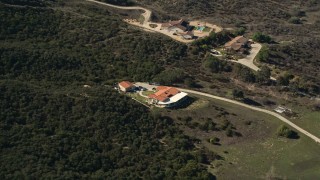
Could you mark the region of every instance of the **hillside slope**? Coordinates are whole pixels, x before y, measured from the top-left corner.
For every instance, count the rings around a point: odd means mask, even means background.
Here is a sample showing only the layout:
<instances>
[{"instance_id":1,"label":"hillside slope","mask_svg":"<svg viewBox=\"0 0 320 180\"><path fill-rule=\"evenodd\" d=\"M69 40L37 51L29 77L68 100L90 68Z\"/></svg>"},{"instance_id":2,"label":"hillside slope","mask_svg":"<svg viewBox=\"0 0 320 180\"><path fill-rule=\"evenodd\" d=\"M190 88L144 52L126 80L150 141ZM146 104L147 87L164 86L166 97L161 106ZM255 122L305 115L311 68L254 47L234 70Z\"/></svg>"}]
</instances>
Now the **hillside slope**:
<instances>
[{"instance_id":1,"label":"hillside slope","mask_svg":"<svg viewBox=\"0 0 320 180\"><path fill-rule=\"evenodd\" d=\"M159 36L152 36L128 27L119 17L106 10L90 5L83 1L70 1L60 4L44 1L24 1L1 1L7 4L0 4L0 134L0 179L99 179L119 179L123 178L136 179L143 178L168 179L192 177L203 179L213 179L213 175L208 173L204 164L215 159L215 155L195 148L192 139L182 134L169 117L153 116L145 107L125 96L121 95L105 84L112 84L122 79L149 80L163 69L163 64L171 64L183 55L184 46ZM168 141L166 146L159 142L164 136ZM84 84L89 84L92 88L84 88ZM156 56L158 61L154 62Z\"/></svg>"}]
</instances>

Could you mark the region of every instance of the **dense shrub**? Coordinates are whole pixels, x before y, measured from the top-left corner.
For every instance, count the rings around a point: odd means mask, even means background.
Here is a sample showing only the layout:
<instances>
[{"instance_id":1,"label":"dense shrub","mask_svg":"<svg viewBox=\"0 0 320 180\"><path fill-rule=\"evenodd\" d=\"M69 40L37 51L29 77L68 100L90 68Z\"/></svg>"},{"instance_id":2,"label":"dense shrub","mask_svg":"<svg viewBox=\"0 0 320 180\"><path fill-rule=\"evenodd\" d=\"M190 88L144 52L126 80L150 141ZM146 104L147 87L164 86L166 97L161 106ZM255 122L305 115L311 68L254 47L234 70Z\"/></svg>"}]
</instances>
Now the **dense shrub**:
<instances>
[{"instance_id":1,"label":"dense shrub","mask_svg":"<svg viewBox=\"0 0 320 180\"><path fill-rule=\"evenodd\" d=\"M262 43L270 43L271 41L271 37L260 32L258 32L254 34L252 38L254 41Z\"/></svg>"},{"instance_id":2,"label":"dense shrub","mask_svg":"<svg viewBox=\"0 0 320 180\"><path fill-rule=\"evenodd\" d=\"M243 91L236 89L235 88L232 92L232 94L233 98L238 99L243 99L244 98L244 94Z\"/></svg>"},{"instance_id":3,"label":"dense shrub","mask_svg":"<svg viewBox=\"0 0 320 180\"><path fill-rule=\"evenodd\" d=\"M269 55L270 57L269 53L269 49L267 47L263 46L259 52L256 57L257 60L263 62L268 63L269 61Z\"/></svg>"},{"instance_id":4,"label":"dense shrub","mask_svg":"<svg viewBox=\"0 0 320 180\"><path fill-rule=\"evenodd\" d=\"M235 67L234 71L238 78L239 76L240 78L240 79L246 82L252 83L256 82L256 76L252 71L252 70L246 67L239 64L238 63Z\"/></svg>"},{"instance_id":5,"label":"dense shrub","mask_svg":"<svg viewBox=\"0 0 320 180\"><path fill-rule=\"evenodd\" d=\"M122 79L147 81L153 78L169 65L181 59L185 54L186 47L167 38L141 32L129 27L118 18L103 8L80 1L64 2L74 5L64 12L57 8L44 8L16 6L0 6L0 114L0 130L1 134L0 145L0 179L7 179L147 179L186 179L186 172L192 168L188 178L205 179L213 179L212 175L196 161L198 157L194 153L205 155L195 149L192 140L181 133L168 117L152 116L147 109L129 98L118 94L104 84L110 84ZM166 146L162 146L158 139L165 137L168 141ZM83 84L91 84L92 88L83 88Z\"/></svg>"},{"instance_id":6,"label":"dense shrub","mask_svg":"<svg viewBox=\"0 0 320 180\"><path fill-rule=\"evenodd\" d=\"M302 23L300 18L296 17L291 17L288 21L289 23L296 24L301 24Z\"/></svg>"},{"instance_id":7,"label":"dense shrub","mask_svg":"<svg viewBox=\"0 0 320 180\"><path fill-rule=\"evenodd\" d=\"M299 138L298 134L294 131L289 129L287 126L283 125L279 127L277 133L278 136L289 138L294 139Z\"/></svg>"},{"instance_id":8,"label":"dense shrub","mask_svg":"<svg viewBox=\"0 0 320 180\"><path fill-rule=\"evenodd\" d=\"M214 73L217 73L225 71L228 72L232 70L230 66L224 61L220 60L216 57L210 55L207 57L206 58L203 63L203 66L210 71Z\"/></svg>"},{"instance_id":9,"label":"dense shrub","mask_svg":"<svg viewBox=\"0 0 320 180\"><path fill-rule=\"evenodd\" d=\"M153 80L154 81L163 85L169 85L175 83L182 82L185 76L185 74L183 70L179 69L169 69L167 70L166 70L157 75Z\"/></svg>"},{"instance_id":10,"label":"dense shrub","mask_svg":"<svg viewBox=\"0 0 320 180\"><path fill-rule=\"evenodd\" d=\"M266 66L263 66L257 73L256 78L257 82L261 83L265 83L269 82L271 75L271 69Z\"/></svg>"}]
</instances>

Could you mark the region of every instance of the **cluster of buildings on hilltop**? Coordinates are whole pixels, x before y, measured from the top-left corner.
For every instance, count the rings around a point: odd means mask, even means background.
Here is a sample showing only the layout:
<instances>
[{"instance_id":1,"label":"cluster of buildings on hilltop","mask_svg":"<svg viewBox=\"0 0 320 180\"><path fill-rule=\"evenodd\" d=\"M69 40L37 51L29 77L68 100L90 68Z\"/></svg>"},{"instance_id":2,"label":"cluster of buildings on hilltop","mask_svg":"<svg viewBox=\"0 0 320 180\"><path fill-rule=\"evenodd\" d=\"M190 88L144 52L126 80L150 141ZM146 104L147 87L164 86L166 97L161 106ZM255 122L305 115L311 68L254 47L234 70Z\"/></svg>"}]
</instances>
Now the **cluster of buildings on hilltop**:
<instances>
[{"instance_id":1,"label":"cluster of buildings on hilltop","mask_svg":"<svg viewBox=\"0 0 320 180\"><path fill-rule=\"evenodd\" d=\"M175 107L180 105L186 101L188 94L177 89L177 88L165 86L159 86L154 89L155 93L149 95L147 98L146 102L147 102L152 105L163 108ZM118 89L123 92L132 92L136 90L137 88L134 84L128 81L123 81L119 83L118 84Z\"/></svg>"},{"instance_id":2,"label":"cluster of buildings on hilltop","mask_svg":"<svg viewBox=\"0 0 320 180\"><path fill-rule=\"evenodd\" d=\"M166 30L170 33L172 33L180 36L185 39L190 40L195 38L193 31L197 31L202 32L203 29L205 29L205 27L204 23L198 24L198 27L191 26L190 23L182 19L181 19L177 21L170 21L166 23L162 23L160 29L162 30Z\"/></svg>"},{"instance_id":3,"label":"cluster of buildings on hilltop","mask_svg":"<svg viewBox=\"0 0 320 180\"><path fill-rule=\"evenodd\" d=\"M202 32L205 28L207 23L199 22L194 26L191 26L190 23L182 19L179 20L175 21L171 21L164 23L162 23L160 28L161 30L165 30L176 35L178 35L187 40L194 39L194 32ZM250 47L251 42L246 38L243 36L238 36L233 39L225 44L224 48L229 52L245 53Z\"/></svg>"}]
</instances>

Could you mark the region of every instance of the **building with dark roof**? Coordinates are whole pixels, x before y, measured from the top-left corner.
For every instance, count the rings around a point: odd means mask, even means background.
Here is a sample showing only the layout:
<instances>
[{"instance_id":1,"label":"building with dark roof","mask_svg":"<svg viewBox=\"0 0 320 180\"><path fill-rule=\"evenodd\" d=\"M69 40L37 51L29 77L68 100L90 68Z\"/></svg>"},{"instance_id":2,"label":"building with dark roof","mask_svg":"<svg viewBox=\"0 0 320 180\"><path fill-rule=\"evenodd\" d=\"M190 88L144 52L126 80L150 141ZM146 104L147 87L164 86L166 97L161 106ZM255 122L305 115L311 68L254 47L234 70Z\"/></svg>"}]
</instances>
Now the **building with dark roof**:
<instances>
[{"instance_id":1,"label":"building with dark roof","mask_svg":"<svg viewBox=\"0 0 320 180\"><path fill-rule=\"evenodd\" d=\"M230 50L237 51L235 52L246 50L244 49L249 48L249 43L248 39L243 36L238 36L236 37L230 41L226 43L224 47L225 47L226 50Z\"/></svg>"},{"instance_id":2,"label":"building with dark roof","mask_svg":"<svg viewBox=\"0 0 320 180\"><path fill-rule=\"evenodd\" d=\"M164 30L164 29L170 31L178 33L184 32L188 31L190 27L189 28L189 23L186 21L182 19L181 19L177 21L171 21L167 23L163 23L161 26L161 29Z\"/></svg>"}]
</instances>

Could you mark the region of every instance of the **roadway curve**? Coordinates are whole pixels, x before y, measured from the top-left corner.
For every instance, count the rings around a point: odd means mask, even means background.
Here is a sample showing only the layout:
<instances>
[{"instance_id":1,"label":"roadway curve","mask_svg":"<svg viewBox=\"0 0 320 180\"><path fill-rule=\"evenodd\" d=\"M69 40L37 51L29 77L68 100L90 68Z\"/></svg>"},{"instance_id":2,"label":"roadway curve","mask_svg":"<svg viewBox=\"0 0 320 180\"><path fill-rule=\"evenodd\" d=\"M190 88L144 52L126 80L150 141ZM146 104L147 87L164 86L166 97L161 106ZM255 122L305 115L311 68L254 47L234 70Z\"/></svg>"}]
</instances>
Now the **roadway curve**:
<instances>
[{"instance_id":1,"label":"roadway curve","mask_svg":"<svg viewBox=\"0 0 320 180\"><path fill-rule=\"evenodd\" d=\"M284 117L272 111L256 107L252 106L233 100L217 96L212 95L210 94L192 90L180 88L177 88L181 91L206 97L220 100L226 102L234 104L253 110L265 113L275 117L294 128L301 133L309 137L315 141L315 142L320 143L320 138L319 138L303 129ZM151 89L157 86L152 86L146 83L136 83L136 85L146 87L147 89Z\"/></svg>"},{"instance_id":2,"label":"roadway curve","mask_svg":"<svg viewBox=\"0 0 320 180\"><path fill-rule=\"evenodd\" d=\"M143 15L145 19L144 18L144 23L142 24L146 24L150 21L152 12L149 10L145 8L137 6L120 6L114 5L107 3L102 2L94 0L88 0L86 1L93 2L99 4L104 5L115 8L127 10L141 10L146 11L141 15Z\"/></svg>"}]
</instances>

